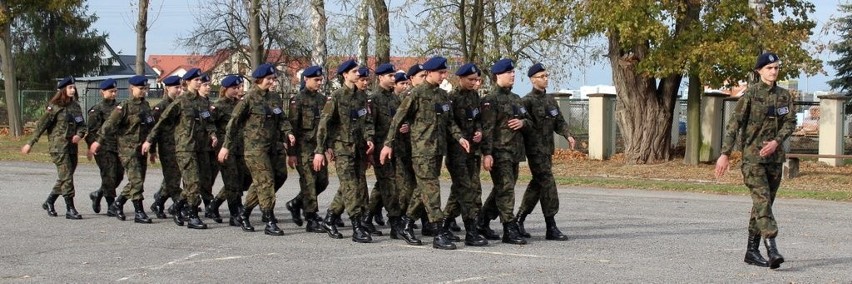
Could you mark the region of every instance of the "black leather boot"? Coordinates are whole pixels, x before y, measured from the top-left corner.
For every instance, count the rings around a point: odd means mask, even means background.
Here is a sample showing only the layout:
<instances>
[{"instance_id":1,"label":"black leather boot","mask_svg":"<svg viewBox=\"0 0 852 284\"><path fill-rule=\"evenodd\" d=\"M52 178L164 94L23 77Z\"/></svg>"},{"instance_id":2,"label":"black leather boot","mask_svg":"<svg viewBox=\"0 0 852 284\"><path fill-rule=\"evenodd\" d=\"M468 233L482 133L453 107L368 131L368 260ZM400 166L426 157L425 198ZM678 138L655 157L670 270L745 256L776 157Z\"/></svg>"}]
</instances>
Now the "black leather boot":
<instances>
[{"instance_id":1,"label":"black leather boot","mask_svg":"<svg viewBox=\"0 0 852 284\"><path fill-rule=\"evenodd\" d=\"M56 217L58 216L57 212L55 210L54 204L57 199L58 199L59 195L57 194L49 194L49 195L46 200L42 205L42 208L47 211L48 216Z\"/></svg>"},{"instance_id":2,"label":"black leather boot","mask_svg":"<svg viewBox=\"0 0 852 284\"><path fill-rule=\"evenodd\" d=\"M778 252L777 246L774 238L764 238L764 244L766 248L769 259L768 263L770 269L775 269L779 268L784 261L784 257Z\"/></svg>"},{"instance_id":3,"label":"black leather boot","mask_svg":"<svg viewBox=\"0 0 852 284\"><path fill-rule=\"evenodd\" d=\"M75 207L73 198L71 197L64 197L64 198L66 205L67 210L66 215L65 214L66 219L82 219L82 217L77 211Z\"/></svg>"},{"instance_id":4,"label":"black leather boot","mask_svg":"<svg viewBox=\"0 0 852 284\"><path fill-rule=\"evenodd\" d=\"M302 204L300 199L297 197L285 203L286 209L290 212L293 223L300 227L303 226L303 220L301 217Z\"/></svg>"},{"instance_id":5,"label":"black leather boot","mask_svg":"<svg viewBox=\"0 0 852 284\"><path fill-rule=\"evenodd\" d=\"M487 246L488 242L485 238L478 233L476 227L477 227L475 219L463 219L466 232L465 237L465 245L470 246Z\"/></svg>"},{"instance_id":6,"label":"black leather boot","mask_svg":"<svg viewBox=\"0 0 852 284\"><path fill-rule=\"evenodd\" d=\"M284 232L278 227L276 222L268 221L270 222L266 222L266 227L265 225L264 233L268 235L279 236L284 235ZM273 220L275 219L270 217L273 215L273 211L271 209L269 210L262 210L262 214L267 216L267 220Z\"/></svg>"},{"instance_id":7,"label":"black leather boot","mask_svg":"<svg viewBox=\"0 0 852 284\"><path fill-rule=\"evenodd\" d=\"M251 225L250 220L250 216L253 209L252 207L241 207L240 218L241 216L241 229L246 232L254 232L255 228Z\"/></svg>"},{"instance_id":8,"label":"black leather boot","mask_svg":"<svg viewBox=\"0 0 852 284\"><path fill-rule=\"evenodd\" d=\"M328 210L325 218L322 224L323 229L325 230L329 237L336 239L341 239L343 238L342 234L338 230L337 226L337 222L340 218L340 215L333 214L331 210Z\"/></svg>"},{"instance_id":9,"label":"black leather boot","mask_svg":"<svg viewBox=\"0 0 852 284\"><path fill-rule=\"evenodd\" d=\"M761 254L759 248L761 237L759 234L749 234L748 238L747 249L744 259L745 263L761 267L769 267L769 263Z\"/></svg>"},{"instance_id":10,"label":"black leather boot","mask_svg":"<svg viewBox=\"0 0 852 284\"><path fill-rule=\"evenodd\" d=\"M134 206L135 211L135 215L134 222L139 223L145 223L149 224L153 222L152 221L147 215L144 210L144 208L142 200L133 200L132 202Z\"/></svg>"},{"instance_id":11,"label":"black leather boot","mask_svg":"<svg viewBox=\"0 0 852 284\"><path fill-rule=\"evenodd\" d=\"M178 202L173 199L173 204L168 207L166 211L169 214L173 215L177 215L179 211L177 210L176 209L176 203Z\"/></svg>"},{"instance_id":12,"label":"black leather boot","mask_svg":"<svg viewBox=\"0 0 852 284\"><path fill-rule=\"evenodd\" d=\"M438 225L438 221L434 223L429 225L438 227L438 231L433 239L433 248L447 250L453 250L457 249L456 245L452 241L452 240L448 238L448 234L452 234L447 230L447 227ZM441 223L448 223L444 219Z\"/></svg>"},{"instance_id":13,"label":"black leather boot","mask_svg":"<svg viewBox=\"0 0 852 284\"><path fill-rule=\"evenodd\" d=\"M190 205L189 208L189 219L186 225L188 227L186 228L195 229L206 229L207 225L203 223L203 221L199 218L198 213L198 207L196 206Z\"/></svg>"},{"instance_id":14,"label":"black leather boot","mask_svg":"<svg viewBox=\"0 0 852 284\"><path fill-rule=\"evenodd\" d=\"M150 207L151 210L154 215L159 219L164 219L168 218L164 211L164 205L166 201L169 198L165 197L167 198L162 197L160 191L157 191L154 195L154 199Z\"/></svg>"},{"instance_id":15,"label":"black leather boot","mask_svg":"<svg viewBox=\"0 0 852 284\"><path fill-rule=\"evenodd\" d=\"M390 232L389 235L391 239L398 239L399 237L398 230L400 217L396 217L390 216L388 218L388 224L390 228Z\"/></svg>"},{"instance_id":16,"label":"black leather boot","mask_svg":"<svg viewBox=\"0 0 852 284\"><path fill-rule=\"evenodd\" d=\"M503 243L516 244L522 245L528 243L520 235L518 231L517 224L516 222L508 222L503 224L503 234L502 241Z\"/></svg>"},{"instance_id":17,"label":"black leather boot","mask_svg":"<svg viewBox=\"0 0 852 284\"><path fill-rule=\"evenodd\" d=\"M444 233L445 237L450 240L454 242L460 242L461 238L457 236L452 233L452 219L444 219L442 222L441 226L443 227L443 230L438 230Z\"/></svg>"},{"instance_id":18,"label":"black leather boot","mask_svg":"<svg viewBox=\"0 0 852 284\"><path fill-rule=\"evenodd\" d=\"M204 214L205 218L213 219L215 217L212 215L212 211L208 210L211 207L209 207L212 202L212 199L208 199L202 198L202 203L204 207Z\"/></svg>"},{"instance_id":19,"label":"black leather boot","mask_svg":"<svg viewBox=\"0 0 852 284\"><path fill-rule=\"evenodd\" d=\"M490 220L480 215L477 220L477 229L478 233L488 240L501 240L500 236L494 231L490 227Z\"/></svg>"},{"instance_id":20,"label":"black leather boot","mask_svg":"<svg viewBox=\"0 0 852 284\"><path fill-rule=\"evenodd\" d=\"M352 241L360 243L368 243L373 242L369 232L367 230L363 225L363 217L359 216L353 216L350 219L353 229Z\"/></svg>"},{"instance_id":21,"label":"black leather boot","mask_svg":"<svg viewBox=\"0 0 852 284\"><path fill-rule=\"evenodd\" d=\"M222 223L223 221L221 216L219 212L219 208L220 206L224 201L224 200L217 198L214 197L209 203L207 206L206 211L206 215L209 215L212 220L217 223Z\"/></svg>"},{"instance_id":22,"label":"black leather boot","mask_svg":"<svg viewBox=\"0 0 852 284\"><path fill-rule=\"evenodd\" d=\"M550 217L545 217L546 229L546 239L548 240L567 241L569 238L561 232L557 226L553 215Z\"/></svg>"},{"instance_id":23,"label":"black leather boot","mask_svg":"<svg viewBox=\"0 0 852 284\"><path fill-rule=\"evenodd\" d=\"M421 217L421 234L424 236L435 236L437 229L436 227L433 227L433 224L428 222L428 218L426 217Z\"/></svg>"},{"instance_id":24,"label":"black leather boot","mask_svg":"<svg viewBox=\"0 0 852 284\"><path fill-rule=\"evenodd\" d=\"M180 200L172 205L173 206L169 208L173 208L170 213L172 214L174 223L179 226L183 226L185 225L184 220L181 215L181 211L182 212L184 207L186 207L186 200L184 199L185 200Z\"/></svg>"},{"instance_id":25,"label":"black leather boot","mask_svg":"<svg viewBox=\"0 0 852 284\"><path fill-rule=\"evenodd\" d=\"M451 218L449 219L450 225L450 230L454 232L460 232L461 230L461 229L456 220L456 218Z\"/></svg>"},{"instance_id":26,"label":"black leather boot","mask_svg":"<svg viewBox=\"0 0 852 284\"><path fill-rule=\"evenodd\" d=\"M526 218L528 214L520 212L519 212L516 217L518 229L520 236L524 238L530 238L531 236L525 229L524 225L525 219Z\"/></svg>"},{"instance_id":27,"label":"black leather boot","mask_svg":"<svg viewBox=\"0 0 852 284\"><path fill-rule=\"evenodd\" d=\"M126 221L126 216L123 211L123 207L126 202L127 202L127 198L122 195L119 195L116 199L113 204L114 208L115 208L116 218L122 221Z\"/></svg>"},{"instance_id":28,"label":"black leather boot","mask_svg":"<svg viewBox=\"0 0 852 284\"><path fill-rule=\"evenodd\" d=\"M345 222L343 222L342 217L343 216L337 216L339 217L335 219L336 225L336 226L340 228L341 227L345 227Z\"/></svg>"},{"instance_id":29,"label":"black leather boot","mask_svg":"<svg viewBox=\"0 0 852 284\"><path fill-rule=\"evenodd\" d=\"M106 201L107 209L106 216L113 217L115 217L117 214L113 205L115 201L115 198L113 197L104 197L105 203Z\"/></svg>"},{"instance_id":30,"label":"black leather boot","mask_svg":"<svg viewBox=\"0 0 852 284\"><path fill-rule=\"evenodd\" d=\"M372 216L369 214L363 214L363 217L359 218L361 222L361 226L368 234L376 236L381 236L384 234L380 231L373 225L372 220Z\"/></svg>"},{"instance_id":31,"label":"black leather boot","mask_svg":"<svg viewBox=\"0 0 852 284\"><path fill-rule=\"evenodd\" d=\"M92 201L92 208L95 213L100 213L101 209L101 205L100 203L103 196L103 192L99 189L90 193L89 196Z\"/></svg>"},{"instance_id":32,"label":"black leather boot","mask_svg":"<svg viewBox=\"0 0 852 284\"><path fill-rule=\"evenodd\" d=\"M407 216L402 215L398 224L398 232L399 236L405 240L407 244L412 245L422 245L421 240L417 239L414 232L414 226L415 221Z\"/></svg>"},{"instance_id":33,"label":"black leather boot","mask_svg":"<svg viewBox=\"0 0 852 284\"><path fill-rule=\"evenodd\" d=\"M229 225L232 226L239 227L240 225L240 214L239 212L241 204L239 203L240 201L235 199L231 199L226 202L228 202L229 216Z\"/></svg>"},{"instance_id":34,"label":"black leather boot","mask_svg":"<svg viewBox=\"0 0 852 284\"><path fill-rule=\"evenodd\" d=\"M372 216L373 221L375 221L376 225L383 226L387 225L383 217L381 208L380 207L378 213L372 215Z\"/></svg>"},{"instance_id":35,"label":"black leather boot","mask_svg":"<svg viewBox=\"0 0 852 284\"><path fill-rule=\"evenodd\" d=\"M306 232L320 233L324 233L326 232L322 225L321 219L319 217L315 212L304 212L305 216L306 226L305 228Z\"/></svg>"}]
</instances>

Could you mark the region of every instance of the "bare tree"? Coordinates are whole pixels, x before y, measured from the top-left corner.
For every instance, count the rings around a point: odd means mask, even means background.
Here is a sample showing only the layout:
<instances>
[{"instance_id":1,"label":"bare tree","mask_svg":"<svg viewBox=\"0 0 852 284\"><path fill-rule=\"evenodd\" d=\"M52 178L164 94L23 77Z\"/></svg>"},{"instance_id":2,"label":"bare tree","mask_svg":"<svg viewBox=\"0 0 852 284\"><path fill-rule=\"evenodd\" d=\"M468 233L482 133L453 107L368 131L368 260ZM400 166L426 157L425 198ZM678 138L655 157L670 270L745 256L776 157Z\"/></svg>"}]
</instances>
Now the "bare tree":
<instances>
[{"instance_id":1,"label":"bare tree","mask_svg":"<svg viewBox=\"0 0 852 284\"><path fill-rule=\"evenodd\" d=\"M388 7L384 0L373 0L369 2L372 9L372 13L375 20L375 56L377 64L385 63L390 61L390 47L391 43L389 15Z\"/></svg>"},{"instance_id":2,"label":"bare tree","mask_svg":"<svg viewBox=\"0 0 852 284\"><path fill-rule=\"evenodd\" d=\"M135 64L135 70L137 75L144 75L146 63L145 61L146 47L146 35L149 28L148 25L148 12L149 0L139 0L138 22L135 29L137 34L137 40Z\"/></svg>"},{"instance_id":3,"label":"bare tree","mask_svg":"<svg viewBox=\"0 0 852 284\"><path fill-rule=\"evenodd\" d=\"M327 50L326 37L327 17L326 19L324 0L311 0L311 9L312 13L311 22L311 29L313 36L312 41L313 39L312 51L311 56L313 64L326 68Z\"/></svg>"},{"instance_id":4,"label":"bare tree","mask_svg":"<svg viewBox=\"0 0 852 284\"><path fill-rule=\"evenodd\" d=\"M260 18L260 0L250 0L249 15L249 35L250 43L249 48L252 68L256 68L258 66L264 61L263 50L261 43Z\"/></svg>"},{"instance_id":5,"label":"bare tree","mask_svg":"<svg viewBox=\"0 0 852 284\"><path fill-rule=\"evenodd\" d=\"M11 24L13 20L13 12L9 4L6 0L0 0L0 29L0 54L2 62L2 72L4 76L4 85L6 101L7 113L10 129L10 134L15 137L20 137L23 133L22 121L17 109L18 103L17 93L18 89L16 75L14 59L12 52Z\"/></svg>"},{"instance_id":6,"label":"bare tree","mask_svg":"<svg viewBox=\"0 0 852 284\"><path fill-rule=\"evenodd\" d=\"M368 1L361 1L358 8L358 20L359 50L359 61L362 65L366 65L368 56L369 40L369 16Z\"/></svg>"}]
</instances>

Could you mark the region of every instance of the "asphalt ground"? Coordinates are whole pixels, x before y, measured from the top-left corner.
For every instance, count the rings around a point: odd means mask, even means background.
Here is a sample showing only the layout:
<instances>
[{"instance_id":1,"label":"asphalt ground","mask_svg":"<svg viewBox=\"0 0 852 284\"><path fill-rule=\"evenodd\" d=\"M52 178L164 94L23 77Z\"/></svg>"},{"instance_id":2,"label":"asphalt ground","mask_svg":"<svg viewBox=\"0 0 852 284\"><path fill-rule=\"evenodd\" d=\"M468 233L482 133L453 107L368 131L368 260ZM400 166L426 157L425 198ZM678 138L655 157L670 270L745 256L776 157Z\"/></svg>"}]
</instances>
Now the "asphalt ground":
<instances>
[{"instance_id":1,"label":"asphalt ground","mask_svg":"<svg viewBox=\"0 0 852 284\"><path fill-rule=\"evenodd\" d=\"M344 240L331 239L325 234L308 233L291 223L283 202L278 202L277 211L285 236L263 235L258 211L251 217L259 232L249 233L204 219L211 229L192 230L174 225L170 219L154 220L154 224L137 224L93 213L87 194L100 184L95 166L84 165L79 168L75 177L77 206L84 220L67 220L62 217L66 207L61 199L56 204L60 217L49 217L40 206L55 181L55 168L50 164L3 162L0 166L0 250L0 282L117 282L182 283L186 282L241 283L275 282L352 283L451 283L474 282L505 283L599 283L693 283L700 282L723 283L737 282L800 283L851 282L852 278L852 246L848 242L852 233L850 222L851 203L785 199L777 200L774 208L780 227L778 245L786 260L780 269L774 270L747 265L742 262L747 238L746 224L751 204L749 196L725 196L687 193L569 187L559 189L561 210L555 219L571 240L564 242L544 240L544 222L539 208L527 218L527 228L533 236L527 245L512 245L495 242L486 247L466 247L460 242L458 250L444 251L431 248L431 238L424 239L425 246L408 246L403 241L387 238L388 228L382 226L385 236L375 238L372 244L359 244L351 242L351 225L343 228ZM162 177L159 169L151 169L145 184L146 208ZM287 200L297 193L297 175L292 170L290 178L278 194L279 200ZM328 191L320 196L320 209L323 213L338 185L335 177ZM132 221L132 206L128 202L124 209ZM515 188L518 201L525 184ZM445 181L442 196L446 198L449 186ZM484 183L484 191L489 192L492 184ZM501 225L491 222L495 229Z\"/></svg>"}]
</instances>

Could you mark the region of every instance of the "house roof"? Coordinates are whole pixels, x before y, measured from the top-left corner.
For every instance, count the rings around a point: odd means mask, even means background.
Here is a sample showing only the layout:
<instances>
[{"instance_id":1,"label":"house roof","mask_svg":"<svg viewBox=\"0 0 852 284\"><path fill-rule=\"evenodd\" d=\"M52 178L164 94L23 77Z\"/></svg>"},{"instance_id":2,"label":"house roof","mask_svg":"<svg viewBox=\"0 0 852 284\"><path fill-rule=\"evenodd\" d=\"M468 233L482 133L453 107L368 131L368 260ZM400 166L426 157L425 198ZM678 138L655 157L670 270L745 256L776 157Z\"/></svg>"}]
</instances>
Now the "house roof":
<instances>
[{"instance_id":1,"label":"house roof","mask_svg":"<svg viewBox=\"0 0 852 284\"><path fill-rule=\"evenodd\" d=\"M211 55L150 55L147 60L148 65L160 71L158 78L158 82L166 77L171 75L176 71L180 69L187 70L194 67L201 69L202 72L208 72L220 64L230 56L232 52L225 50L221 50Z\"/></svg>"}]
</instances>

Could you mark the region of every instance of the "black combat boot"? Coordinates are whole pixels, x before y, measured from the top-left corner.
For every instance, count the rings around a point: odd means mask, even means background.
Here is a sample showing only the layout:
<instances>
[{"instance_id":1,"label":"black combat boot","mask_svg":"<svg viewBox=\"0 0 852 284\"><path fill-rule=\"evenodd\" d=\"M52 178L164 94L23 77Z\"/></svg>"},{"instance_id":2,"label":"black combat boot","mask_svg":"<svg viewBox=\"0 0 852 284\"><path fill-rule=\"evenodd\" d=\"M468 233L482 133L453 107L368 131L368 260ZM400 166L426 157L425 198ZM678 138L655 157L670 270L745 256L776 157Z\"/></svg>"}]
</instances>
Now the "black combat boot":
<instances>
[{"instance_id":1,"label":"black combat boot","mask_svg":"<svg viewBox=\"0 0 852 284\"><path fill-rule=\"evenodd\" d=\"M764 244L766 248L769 259L768 263L770 269L775 269L779 268L784 261L783 257L778 251L776 243L774 238L764 238Z\"/></svg>"},{"instance_id":2,"label":"black combat boot","mask_svg":"<svg viewBox=\"0 0 852 284\"><path fill-rule=\"evenodd\" d=\"M66 219L82 219L82 217L77 211L75 207L73 198L71 197L64 197L66 204L67 211L65 215Z\"/></svg>"},{"instance_id":3,"label":"black combat boot","mask_svg":"<svg viewBox=\"0 0 852 284\"><path fill-rule=\"evenodd\" d=\"M448 235L452 233L448 231L448 225L447 227L439 225L439 221L429 225L431 226L438 227L438 231L437 231L433 240L433 248L447 250L453 250L457 249L456 245L454 244L452 240L448 238ZM448 223L444 219L441 223Z\"/></svg>"},{"instance_id":4,"label":"black combat boot","mask_svg":"<svg viewBox=\"0 0 852 284\"><path fill-rule=\"evenodd\" d=\"M212 202L212 199L208 199L202 198L202 203L204 207L204 217L206 218L213 219L214 217L212 213L209 209Z\"/></svg>"},{"instance_id":5,"label":"black combat boot","mask_svg":"<svg viewBox=\"0 0 852 284\"><path fill-rule=\"evenodd\" d=\"M460 242L461 238L457 236L452 233L452 219L444 219L441 223L442 228L443 226L443 230L438 230L444 233L446 238L454 242Z\"/></svg>"},{"instance_id":6,"label":"black combat boot","mask_svg":"<svg viewBox=\"0 0 852 284\"><path fill-rule=\"evenodd\" d=\"M184 199L183 199L176 202L169 208L173 208L174 209L170 210L170 214L172 214L174 223L179 226L183 226L185 225L184 220L181 215L182 215L183 208L187 206L186 200Z\"/></svg>"},{"instance_id":7,"label":"black combat boot","mask_svg":"<svg viewBox=\"0 0 852 284\"><path fill-rule=\"evenodd\" d=\"M398 239L399 237L398 230L400 217L389 216L388 219L388 224L390 228L390 232L389 235L391 239Z\"/></svg>"},{"instance_id":8,"label":"black combat boot","mask_svg":"<svg viewBox=\"0 0 852 284\"><path fill-rule=\"evenodd\" d=\"M414 232L414 226L415 221L407 216L401 216L399 221L397 230L400 237L401 237L405 240L407 244L412 245L422 245L421 240L417 239Z\"/></svg>"},{"instance_id":9,"label":"black combat boot","mask_svg":"<svg viewBox=\"0 0 852 284\"><path fill-rule=\"evenodd\" d=\"M370 221L375 221L376 224L380 226L385 226L386 224L386 223L383 217L381 208L380 207L378 213L372 215L372 219L374 219Z\"/></svg>"},{"instance_id":10,"label":"black combat boot","mask_svg":"<svg viewBox=\"0 0 852 284\"><path fill-rule=\"evenodd\" d=\"M483 216L479 216L477 220L477 229L478 233L488 240L501 240L500 236L490 228L490 220Z\"/></svg>"},{"instance_id":11,"label":"black combat boot","mask_svg":"<svg viewBox=\"0 0 852 284\"><path fill-rule=\"evenodd\" d=\"M342 239L343 235L339 232L337 226L337 222L340 218L340 215L333 214L331 210L328 210L325 218L322 224L323 228L330 237L336 239Z\"/></svg>"},{"instance_id":12,"label":"black combat boot","mask_svg":"<svg viewBox=\"0 0 852 284\"><path fill-rule=\"evenodd\" d=\"M381 236L384 234L374 226L372 222L372 216L369 214L363 214L363 217L359 218L361 222L362 227L368 234L376 236Z\"/></svg>"},{"instance_id":13,"label":"black combat boot","mask_svg":"<svg viewBox=\"0 0 852 284\"><path fill-rule=\"evenodd\" d=\"M503 243L516 244L522 245L528 243L520 235L519 231L518 233L517 223L512 221L503 223L503 234L502 241Z\"/></svg>"},{"instance_id":14,"label":"black combat boot","mask_svg":"<svg viewBox=\"0 0 852 284\"><path fill-rule=\"evenodd\" d=\"M342 217L343 216L337 216L339 217L335 219L336 225L338 227L345 227L345 222L343 222Z\"/></svg>"},{"instance_id":15,"label":"black combat boot","mask_svg":"<svg viewBox=\"0 0 852 284\"><path fill-rule=\"evenodd\" d=\"M320 233L324 233L326 232L322 225L322 222L317 213L313 212L304 212L305 216L306 226L305 228L306 232Z\"/></svg>"},{"instance_id":16,"label":"black combat boot","mask_svg":"<svg viewBox=\"0 0 852 284\"><path fill-rule=\"evenodd\" d=\"M284 232L278 227L276 222L268 221L266 224L264 231L265 234L270 235L276 236L280 236L284 235ZM270 209L266 210L262 210L262 214L267 216L267 220L273 220L275 219L270 217L273 215L273 211Z\"/></svg>"},{"instance_id":17,"label":"black combat boot","mask_svg":"<svg viewBox=\"0 0 852 284\"><path fill-rule=\"evenodd\" d=\"M117 213L113 205L115 201L115 197L104 197L104 201L106 202L107 208L106 216L113 217L114 217L118 214Z\"/></svg>"},{"instance_id":18,"label":"black combat boot","mask_svg":"<svg viewBox=\"0 0 852 284\"><path fill-rule=\"evenodd\" d=\"M198 208L197 206L189 205L189 216L188 214L189 219L186 225L188 227L186 228L195 229L206 229L207 225L203 223L203 221L199 218L198 213Z\"/></svg>"},{"instance_id":19,"label":"black combat boot","mask_svg":"<svg viewBox=\"0 0 852 284\"><path fill-rule=\"evenodd\" d=\"M159 219L164 219L168 218L164 211L164 205L166 201L168 199L167 197L163 198L159 190L154 195L154 199L150 207L151 210L154 215Z\"/></svg>"},{"instance_id":20,"label":"black combat boot","mask_svg":"<svg viewBox=\"0 0 852 284\"><path fill-rule=\"evenodd\" d=\"M421 234L424 236L435 236L436 232L438 229L436 223L429 223L428 218L426 217L421 217Z\"/></svg>"},{"instance_id":21,"label":"black combat boot","mask_svg":"<svg viewBox=\"0 0 852 284\"><path fill-rule=\"evenodd\" d=\"M545 217L546 229L546 239L549 240L563 241L567 241L569 238L560 231L556 224L554 216Z\"/></svg>"},{"instance_id":22,"label":"black combat boot","mask_svg":"<svg viewBox=\"0 0 852 284\"><path fill-rule=\"evenodd\" d=\"M227 200L229 212L229 225L232 226L239 227L240 225L240 216L239 212L240 208L241 205L239 200L233 199Z\"/></svg>"},{"instance_id":23,"label":"black combat boot","mask_svg":"<svg viewBox=\"0 0 852 284\"><path fill-rule=\"evenodd\" d=\"M769 264L765 258L761 254L759 248L761 237L759 234L749 234L748 239L747 250L744 258L744 262L748 264L757 266L762 267L769 267Z\"/></svg>"},{"instance_id":24,"label":"black combat boot","mask_svg":"<svg viewBox=\"0 0 852 284\"><path fill-rule=\"evenodd\" d=\"M293 223L300 227L303 226L303 220L301 217L302 204L301 200L298 195L297 197L285 203L286 209L290 212Z\"/></svg>"},{"instance_id":25,"label":"black combat boot","mask_svg":"<svg viewBox=\"0 0 852 284\"><path fill-rule=\"evenodd\" d=\"M57 199L58 199L59 195L57 194L49 194L48 198L46 200L42 205L42 208L47 211L48 216L56 217L58 216L57 212L55 210L54 204Z\"/></svg>"},{"instance_id":26,"label":"black combat boot","mask_svg":"<svg viewBox=\"0 0 852 284\"><path fill-rule=\"evenodd\" d=\"M113 204L114 208L115 208L116 218L122 221L126 221L126 216L123 211L123 207L125 203L126 203L128 199L122 195L119 195L116 199Z\"/></svg>"},{"instance_id":27,"label":"black combat boot","mask_svg":"<svg viewBox=\"0 0 852 284\"><path fill-rule=\"evenodd\" d=\"M367 243L373 242L369 232L363 226L363 217L359 216L351 216L350 220L353 228L352 242Z\"/></svg>"},{"instance_id":28,"label":"black combat boot","mask_svg":"<svg viewBox=\"0 0 852 284\"><path fill-rule=\"evenodd\" d=\"M152 221L147 215L144 210L144 208L142 200L133 200L132 202L134 206L135 211L135 215L134 222L139 223L145 223L149 224L153 222Z\"/></svg>"},{"instance_id":29,"label":"black combat boot","mask_svg":"<svg viewBox=\"0 0 852 284\"><path fill-rule=\"evenodd\" d=\"M212 220L217 223L222 223L223 221L221 216L219 212L219 208L220 206L224 201L224 200L217 198L214 197L208 204L206 209L207 215L209 215Z\"/></svg>"},{"instance_id":30,"label":"black combat boot","mask_svg":"<svg viewBox=\"0 0 852 284\"><path fill-rule=\"evenodd\" d=\"M95 191L91 192L89 196L92 201L92 208L95 213L100 213L101 209L101 205L100 203L103 196L103 193L100 189Z\"/></svg>"},{"instance_id":31,"label":"black combat boot","mask_svg":"<svg viewBox=\"0 0 852 284\"><path fill-rule=\"evenodd\" d=\"M526 218L529 215L527 214L519 211L516 217L518 229L520 236L524 238L530 238L531 236L525 229L524 223Z\"/></svg>"},{"instance_id":32,"label":"black combat boot","mask_svg":"<svg viewBox=\"0 0 852 284\"><path fill-rule=\"evenodd\" d=\"M241 207L240 218L241 216L241 227L243 231L248 232L254 232L255 228L251 225L250 220L251 211L253 210L253 207Z\"/></svg>"},{"instance_id":33,"label":"black combat boot","mask_svg":"<svg viewBox=\"0 0 852 284\"><path fill-rule=\"evenodd\" d=\"M488 242L485 238L478 233L476 227L477 227L475 219L463 219L466 232L465 237L465 245L470 246L487 246Z\"/></svg>"},{"instance_id":34,"label":"black combat boot","mask_svg":"<svg viewBox=\"0 0 852 284\"><path fill-rule=\"evenodd\" d=\"M451 218L449 219L450 225L450 230L454 232L460 232L461 230L461 229L457 222L455 218Z\"/></svg>"}]
</instances>

